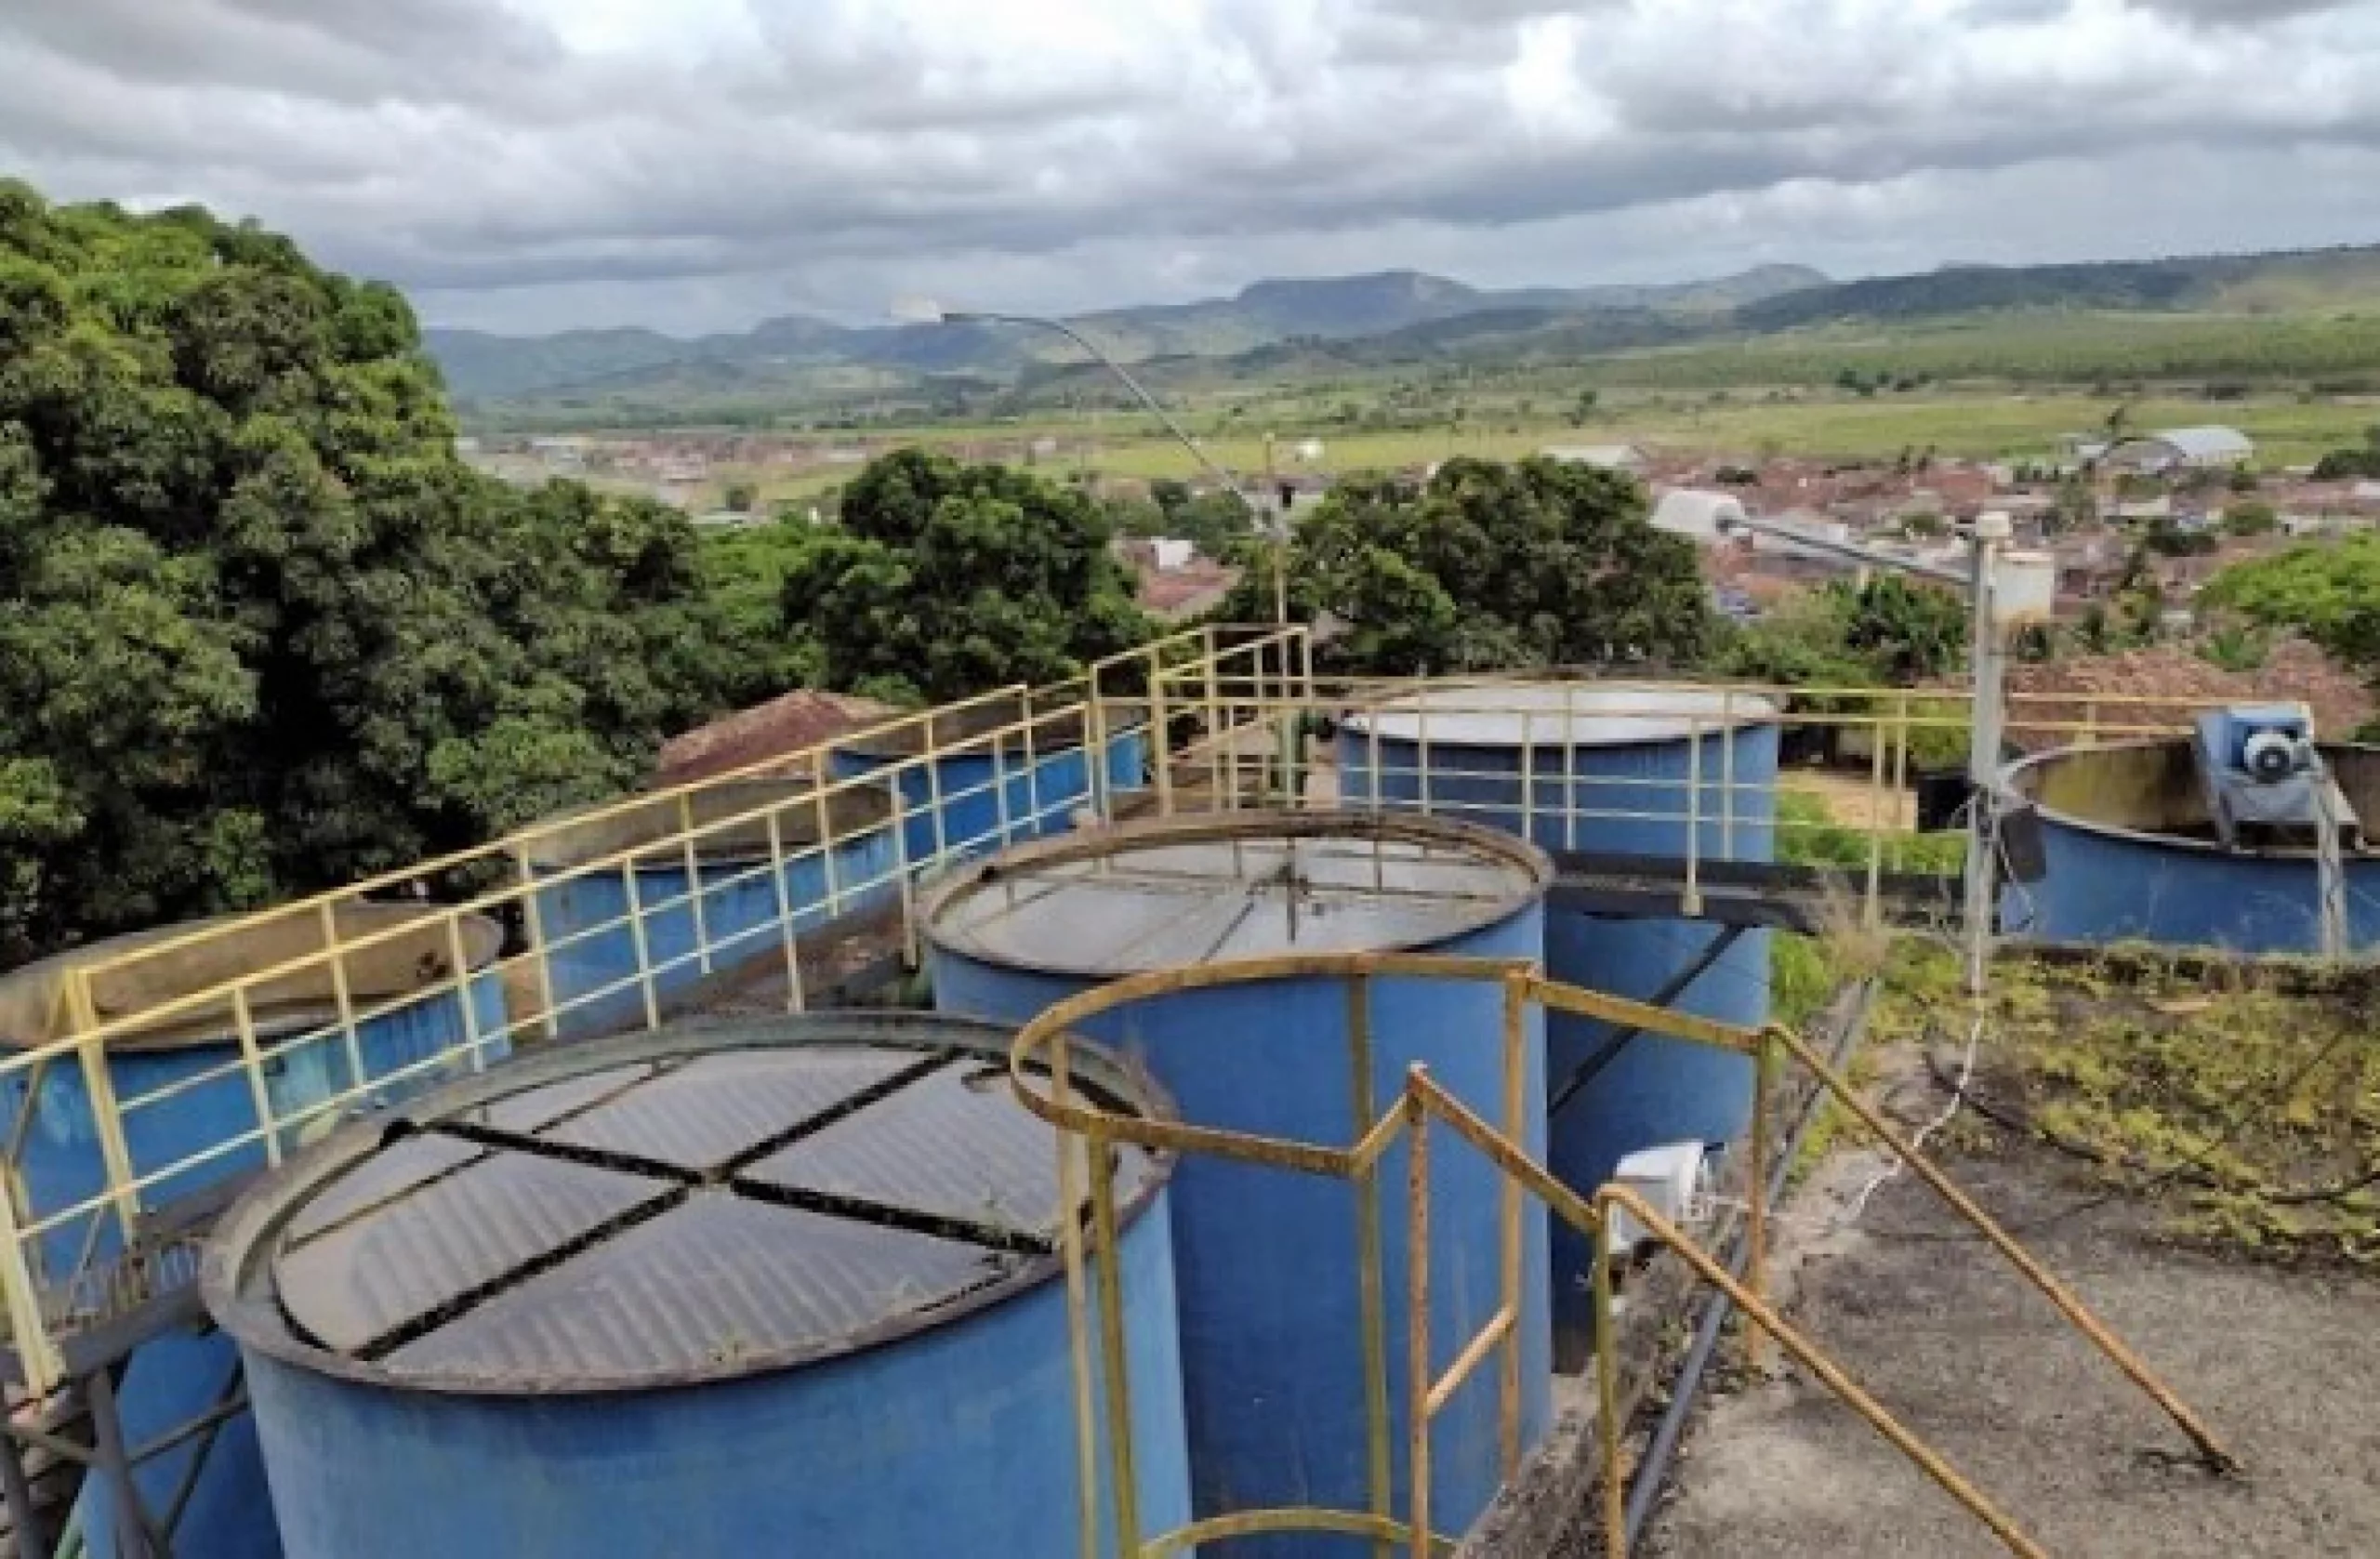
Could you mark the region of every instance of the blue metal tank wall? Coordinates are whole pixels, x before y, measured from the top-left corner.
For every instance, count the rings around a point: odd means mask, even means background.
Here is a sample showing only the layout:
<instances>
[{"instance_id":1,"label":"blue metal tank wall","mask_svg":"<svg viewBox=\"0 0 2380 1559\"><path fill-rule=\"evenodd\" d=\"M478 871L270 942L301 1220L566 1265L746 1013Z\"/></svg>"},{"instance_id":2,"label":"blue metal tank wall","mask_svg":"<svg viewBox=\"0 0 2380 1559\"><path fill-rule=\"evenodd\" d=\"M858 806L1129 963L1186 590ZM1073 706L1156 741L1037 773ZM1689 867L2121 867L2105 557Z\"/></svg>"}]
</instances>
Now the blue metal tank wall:
<instances>
[{"instance_id":1,"label":"blue metal tank wall","mask_svg":"<svg viewBox=\"0 0 2380 1559\"><path fill-rule=\"evenodd\" d=\"M2022 799L2050 791L2038 814L2046 870L2039 882L2007 884L2002 891L2001 921L2007 933L2054 943L2104 944L2129 940L2226 949L2247 956L2317 955L2321 945L2318 865L2312 852L2231 852L2202 839L2178 838L2157 830L2197 803L2192 760L2186 744L2122 744L2046 754L2012 765L2006 779ZM2380 945L2380 860L2350 853L2346 860L2349 944L2358 950ZM2351 791L2370 763L2352 749L2326 749L2325 757ZM2092 820L2086 810L2100 806L2151 826L2136 829ZM2379 826L2367 811L2366 827Z\"/></svg>"},{"instance_id":2,"label":"blue metal tank wall","mask_svg":"<svg viewBox=\"0 0 2380 1559\"><path fill-rule=\"evenodd\" d=\"M537 890L537 915L559 1035L573 1039L644 1024L643 977L649 963L657 1001L665 1006L713 974L778 952L788 914L796 934L807 933L836 918L887 902L900 892L901 842L891 806L872 791L840 793L832 801L839 812L857 813L863 801L881 808L879 821L839 823L837 841L826 848L787 837L781 885L772 880L765 852L726 852L697 859L695 878L690 878L681 854L666 849L625 873L615 866L561 879ZM631 911L643 906L645 960L641 960ZM787 795L805 795L812 787L805 782L776 786ZM563 867L538 865L540 875L554 876Z\"/></svg>"},{"instance_id":3,"label":"blue metal tank wall","mask_svg":"<svg viewBox=\"0 0 2380 1559\"><path fill-rule=\"evenodd\" d=\"M1368 1509L1355 1186L1210 1156L1186 1155L1172 1180L1183 1376L1195 1510L1201 1518L1244 1509L1298 1505ZM1210 988L1158 997L1089 1020L1080 1030L1147 1067L1192 1123L1344 1146L1360 1133L1349 1095L1346 984L1305 979ZM1415 1062L1487 1118L1501 1119L1501 989L1492 983L1377 980L1371 996L1376 1098L1385 1109ZM1498 1237L1502 1177L1482 1156L1441 1132L1434 1137L1430 1319L1435 1367L1442 1371L1501 1306ZM1482 1513L1500 1485L1496 1370L1481 1368L1434 1423L1433 1525L1460 1533ZM938 1010L1019 1024L1098 982L990 965L930 944L929 968ZM1396 1510L1406 1509L1404 1146L1381 1160L1380 1186ZM1524 1445L1534 1445L1551 1426L1551 1364L1542 1220L1526 1219L1522 1380ZM1536 959L1543 941L1542 907L1534 904L1490 927L1426 949L1446 955ZM1369 1559L1374 1545L1353 1539L1288 1535L1235 1539L1228 1551L1263 1559ZM1542 1101L1541 1014L1530 1010L1527 1097ZM1542 1153L1542 1117L1531 1115L1527 1149Z\"/></svg>"},{"instance_id":4,"label":"blue metal tank wall","mask_svg":"<svg viewBox=\"0 0 2380 1559\"><path fill-rule=\"evenodd\" d=\"M892 778L902 802L906 857L914 867L942 857L955 861L996 847L1065 832L1073 826L1073 813L1091 802L1095 794L1091 753L1082 746L1043 746L1029 759L1019 741L1015 751L996 754L986 747L925 762L911 760ZM1138 726L1113 733L1106 739L1101 780L1110 796L1143 789L1149 758L1146 729ZM838 779L876 773L906 761L902 757L838 747L830 754L830 773Z\"/></svg>"},{"instance_id":5,"label":"blue metal tank wall","mask_svg":"<svg viewBox=\"0 0 2380 1559\"><path fill-rule=\"evenodd\" d=\"M186 1442L137 1469L136 1479L152 1511L161 1511L193 1466L198 1469L188 1504L173 1533L177 1559L269 1559L279 1553L253 1421L245 1415L230 1420L217 1436ZM97 1196L107 1182L90 1096L80 1067L53 1064L42 1076L20 1162L23 1203L33 1220ZM127 1362L117 1394L128 1439L136 1446L199 1417L222 1402L238 1356L230 1341L210 1328L160 1338L140 1347ZM490 1040L483 1056L491 1064L509 1052L501 979L492 971L468 983L469 1013L460 994L449 988L403 1002L357 1025L365 1080L379 1077L467 1043L474 1032ZM148 1172L191 1156L259 1126L245 1074L235 1071L123 1116L126 1143L135 1172ZM107 1061L117 1100L131 1101L227 1065L241 1054L237 1036L225 1035L152 1050L113 1050ZM268 1077L269 1097L277 1115L291 1115L355 1086L343 1036L296 1046ZM38 1241L39 1255L53 1275L69 1272L86 1243L101 1260L122 1249L118 1226L101 1214L60 1225ZM150 1187L144 1205L160 1209L267 1163L259 1143L218 1156ZM87 1484L74 1513L92 1554L116 1552L114 1503L96 1478ZM269 1024L262 1042L289 1038L334 1019L321 1011ZM27 1078L20 1072L0 1082L0 1112L14 1119L24 1106ZM388 1087L390 1098L419 1091L453 1074L444 1067ZM498 938L493 923L476 922L475 939L492 960ZM43 980L46 966L31 966L10 978ZM103 945L75 955L83 960L106 950Z\"/></svg>"},{"instance_id":6,"label":"blue metal tank wall","mask_svg":"<svg viewBox=\"0 0 2380 1559\"><path fill-rule=\"evenodd\" d=\"M1763 721L1699 736L1608 746L1540 744L1526 777L1521 747L1429 743L1426 755L1419 743L1342 729L1338 743L1342 792L1348 804L1419 810L1425 791L1432 813L1525 834L1548 852L1614 852L1684 858L1691 843L1700 859L1765 862L1775 858L1774 799L1778 763L1778 727ZM1749 1058L1685 1041L1640 1034L1549 1122L1549 1167L1574 1189L1592 1193L1630 1152L1672 1142L1727 1143L1749 1128L1754 1079ZM1551 979L1633 999L1649 999L1699 958L1723 930L1706 920L1602 917L1562 907L1557 893L1546 925L1545 963ZM1716 1021L1756 1026L1769 1018L1770 933L1750 930L1669 1005ZM1589 1325L1590 1241L1557 1220L1552 1231L1551 1266L1556 1330L1575 1336ZM1548 1021L1546 1074L1556 1088L1612 1037L1608 1025L1557 1012ZM1696 794L1695 746L1699 745L1699 826L1687 814ZM1726 813L1730 774L1734 796L1732 822Z\"/></svg>"},{"instance_id":7,"label":"blue metal tank wall","mask_svg":"<svg viewBox=\"0 0 2380 1559\"><path fill-rule=\"evenodd\" d=\"M1060 1559L1078 1553L1075 1394L1063 1277L1051 1278L953 1323L826 1363L679 1389L570 1395L476 1397L347 1381L248 1350L247 1367L285 1551L291 1559L646 1559L660 1555L764 1555L771 1559ZM1174 1263L1164 1193L1120 1235L1129 1368L1135 1383L1170 1381L1180 1367L1171 1320ZM1133 1395L1142 1519L1152 1534L1189 1520L1179 1402L1152 1388Z\"/></svg>"}]
</instances>

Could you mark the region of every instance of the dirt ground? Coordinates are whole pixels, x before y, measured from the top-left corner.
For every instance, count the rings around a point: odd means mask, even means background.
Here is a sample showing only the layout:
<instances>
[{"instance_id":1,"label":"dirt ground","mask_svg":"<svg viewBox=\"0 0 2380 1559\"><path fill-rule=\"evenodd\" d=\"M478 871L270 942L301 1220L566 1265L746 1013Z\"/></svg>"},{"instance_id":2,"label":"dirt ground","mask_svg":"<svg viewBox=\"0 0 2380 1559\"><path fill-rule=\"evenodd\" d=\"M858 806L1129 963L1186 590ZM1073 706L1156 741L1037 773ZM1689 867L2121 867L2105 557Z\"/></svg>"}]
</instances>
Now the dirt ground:
<instances>
[{"instance_id":1,"label":"dirt ground","mask_svg":"<svg viewBox=\"0 0 2380 1559\"><path fill-rule=\"evenodd\" d=\"M2248 1465L2244 1479L2215 1478L2187 1459L2181 1434L1989 1249L1972 1240L1924 1186L1905 1175L1883 1188L1849 1233L1830 1226L1830 1204L1858 1165L1837 1163L1794 1202L1805 1256L1792 1280L1792 1315L1868 1389L1993 1499L2049 1553L2099 1559L2193 1559L2202 1555L2380 1555L2380 1281L2334 1269L2262 1267L2175 1246L2156 1235L2152 1211L2122 1200L2032 1228L2094 1196L2094 1188L2045 1148L2003 1148L1953 1161L1958 1177L2127 1339ZM2004 1553L1999 1542L1822 1387L1792 1374L1711 1401L1679 1460L1670 1500L1641 1548L1666 1559L1963 1559Z\"/></svg>"}]
</instances>

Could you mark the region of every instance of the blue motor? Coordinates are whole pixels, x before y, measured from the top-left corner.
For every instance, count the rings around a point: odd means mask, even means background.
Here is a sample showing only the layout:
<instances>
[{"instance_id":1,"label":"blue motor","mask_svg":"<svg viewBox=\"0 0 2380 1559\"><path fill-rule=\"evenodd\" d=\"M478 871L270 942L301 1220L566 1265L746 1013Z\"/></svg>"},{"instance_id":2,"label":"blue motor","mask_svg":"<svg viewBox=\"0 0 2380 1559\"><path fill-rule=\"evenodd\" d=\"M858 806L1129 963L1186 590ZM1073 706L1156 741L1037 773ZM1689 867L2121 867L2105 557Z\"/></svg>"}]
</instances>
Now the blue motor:
<instances>
[{"instance_id":1,"label":"blue motor","mask_svg":"<svg viewBox=\"0 0 2380 1559\"><path fill-rule=\"evenodd\" d=\"M2344 845L2352 848L2360 839L2360 821L2320 762L2309 717L2294 706L2237 706L2199 717L2196 748L2208 813L2218 840L2230 849L2312 845L2320 837L2327 818Z\"/></svg>"}]
</instances>

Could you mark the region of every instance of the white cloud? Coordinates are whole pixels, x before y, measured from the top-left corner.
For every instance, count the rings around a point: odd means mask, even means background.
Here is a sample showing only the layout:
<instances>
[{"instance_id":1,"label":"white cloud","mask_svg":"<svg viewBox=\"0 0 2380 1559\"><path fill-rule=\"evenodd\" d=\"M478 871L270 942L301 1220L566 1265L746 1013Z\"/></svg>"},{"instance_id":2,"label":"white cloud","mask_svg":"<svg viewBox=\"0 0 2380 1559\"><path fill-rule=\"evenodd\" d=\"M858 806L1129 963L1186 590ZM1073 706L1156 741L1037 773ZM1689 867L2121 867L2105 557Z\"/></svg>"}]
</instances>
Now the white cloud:
<instances>
[{"instance_id":1,"label":"white cloud","mask_svg":"<svg viewBox=\"0 0 2380 1559\"><path fill-rule=\"evenodd\" d=\"M329 259L415 288L430 316L524 328L626 320L708 328L794 308L863 316L901 290L1057 309L1227 288L1258 275L1417 264L1494 283L1711 273L1752 258L1801 259L1845 272L1937 262L2380 238L2380 186L2363 175L2380 134L2380 0L11 0L0 12L0 161L59 196L202 201L285 228Z\"/></svg>"}]
</instances>

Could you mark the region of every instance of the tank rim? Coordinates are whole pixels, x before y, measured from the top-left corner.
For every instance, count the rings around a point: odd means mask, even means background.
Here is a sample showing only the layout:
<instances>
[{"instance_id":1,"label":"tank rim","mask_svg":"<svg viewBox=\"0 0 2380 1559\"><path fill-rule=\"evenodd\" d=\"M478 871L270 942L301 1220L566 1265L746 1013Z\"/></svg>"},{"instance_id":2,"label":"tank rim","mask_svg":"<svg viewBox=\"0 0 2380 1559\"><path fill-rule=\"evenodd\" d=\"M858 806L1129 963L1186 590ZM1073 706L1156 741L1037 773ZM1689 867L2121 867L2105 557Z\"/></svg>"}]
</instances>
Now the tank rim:
<instances>
[{"instance_id":1,"label":"tank rim","mask_svg":"<svg viewBox=\"0 0 2380 1559\"><path fill-rule=\"evenodd\" d=\"M1480 824L1400 810L1332 809L1329 810L1259 810L1142 820L1079 830L1024 844L972 862L935 883L921 901L917 914L924 942L938 951L989 967L1068 979L1115 979L1138 971L1092 970L1060 962L986 956L945 933L945 916L961 900L991 887L1009 872L1091 858L1141 845L1256 839L1363 838L1464 848L1526 873L1528 882L1503 903L1470 912L1424 938L1390 941L1368 951L1410 951L1456 940L1501 923L1544 899L1556 879L1553 858L1527 839Z\"/></svg>"},{"instance_id":2,"label":"tank rim","mask_svg":"<svg viewBox=\"0 0 2380 1559\"><path fill-rule=\"evenodd\" d=\"M902 1010L851 1010L769 1019L708 1019L575 1044L507 1064L345 1125L261 1178L236 1200L206 1242L198 1286L207 1313L239 1347L326 1378L394 1392L446 1398L506 1400L603 1397L691 1388L774 1376L850 1358L956 1324L1064 1276L1063 1249L1024 1260L993 1280L955 1294L946 1302L893 1315L823 1341L753 1352L708 1364L577 1379L533 1380L400 1373L304 1341L272 1301L271 1287L245 1292L242 1278L316 1192L393 1141L403 1122L456 1112L579 1075L656 1057L772 1048L768 1036L816 1030L795 1043L871 1046L978 1054L1005 1067L1015 1028L975 1019ZM1151 1119L1176 1118L1173 1098L1146 1070L1094 1042L1069 1037L1068 1062L1075 1080L1136 1102ZM1151 1170L1116 1210L1118 1234L1136 1225L1170 1185L1177 1156L1171 1152L1145 1148Z\"/></svg>"},{"instance_id":3,"label":"tank rim","mask_svg":"<svg viewBox=\"0 0 2380 1559\"><path fill-rule=\"evenodd\" d=\"M2014 760L2002 768L1994 787L2003 799L2030 806L2043 819L2079 831L2151 848L2178 851L2229 860L2313 861L2319 852L2302 847L2231 851L2215 842L2149 831L2088 817L2041 801L2022 786L2056 763L2097 754L2188 746L2188 737L2150 737L2102 743L2089 747L2069 746L2050 749ZM2380 752L2380 746L2356 743L2317 742L2318 749L2324 752ZM2360 858L2365 852L2354 852L2349 858Z\"/></svg>"},{"instance_id":4,"label":"tank rim","mask_svg":"<svg viewBox=\"0 0 2380 1559\"><path fill-rule=\"evenodd\" d=\"M210 927L229 928L258 918L258 912L234 912L105 938L17 967L0 975L0 990L59 972L97 957L165 941ZM240 1043L220 1018L203 1017L171 1020L115 1036L104 1047L111 1055L157 1055ZM284 999L252 1005L250 1018L259 1039L279 1038L338 1021L339 1008L334 998ZM501 960L503 927L488 916L466 911L459 915L471 975L483 975ZM440 911L433 905L365 901L342 907L341 914L357 913L395 925L406 919L432 923ZM0 1056L40 1049L64 1036L32 1042L0 1030ZM176 989L158 999L159 1006L205 988ZM101 1024L119 1022L134 1013L101 1013ZM426 983L431 993L452 976ZM219 985L238 977L231 974L211 983ZM373 926L364 934L388 930L388 926Z\"/></svg>"},{"instance_id":5,"label":"tank rim","mask_svg":"<svg viewBox=\"0 0 2380 1559\"><path fill-rule=\"evenodd\" d=\"M1451 680L1424 690L1352 709L1340 720L1342 730L1382 741L1417 743L1421 739L1418 720L1413 731L1374 728L1413 720L1417 712L1428 712L1427 700L1441 694L1572 688L1613 694L1646 691L1580 679L1544 678L1507 682ZM1633 721L1655 728L1639 734L1537 742L1508 736L1432 738L1431 746L1507 751L1531 746L1558 749L1607 750L1670 745L1696 735L1686 716L1651 712L1579 710L1576 719L1581 724L1597 720ZM1787 715L1775 697L1763 691L1699 684L1675 690L1684 696L1710 701L1715 720L1699 734L1703 740L1781 723ZM1535 719L1560 720L1561 709L1464 712L1460 708L1445 711L1449 719L1501 720L1508 724ZM1719 707L1731 698L1736 707L1724 725L1716 721Z\"/></svg>"}]
</instances>

